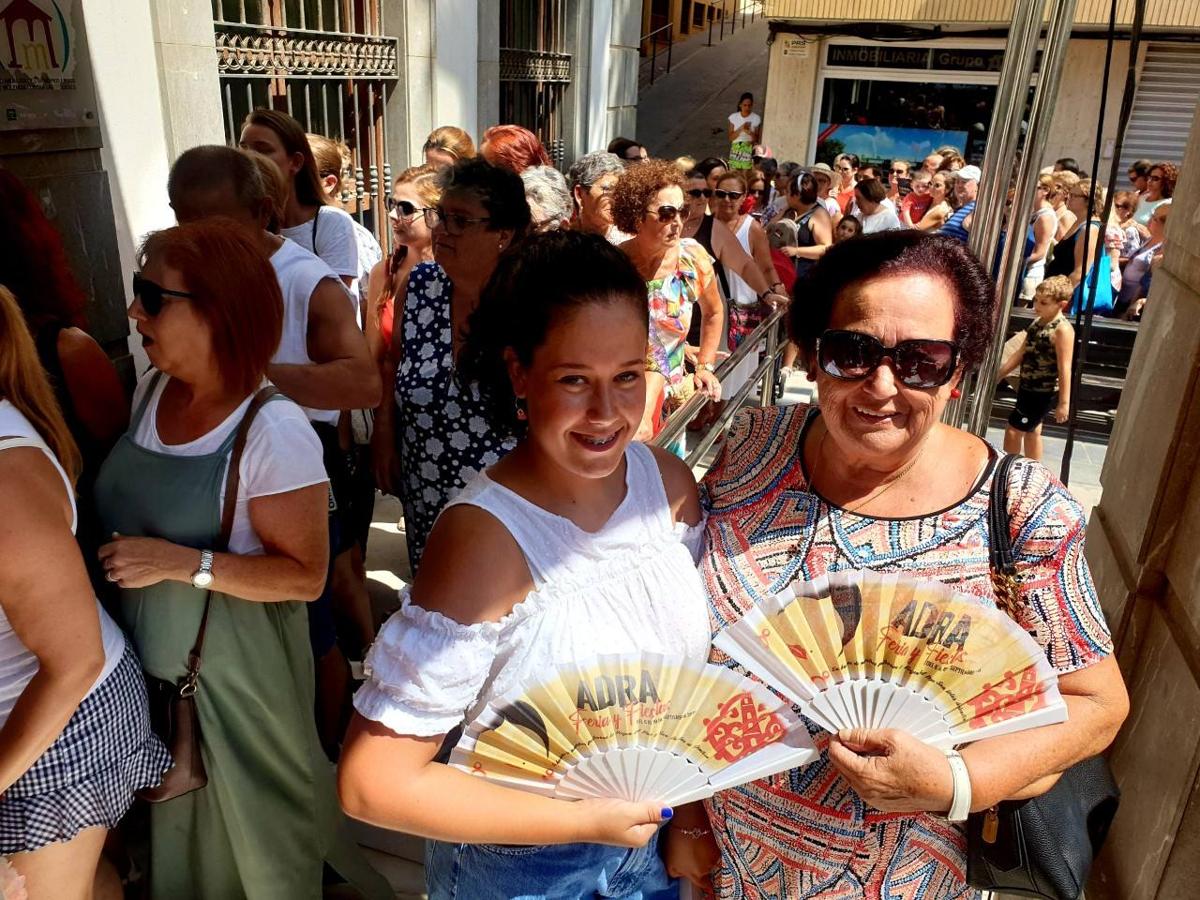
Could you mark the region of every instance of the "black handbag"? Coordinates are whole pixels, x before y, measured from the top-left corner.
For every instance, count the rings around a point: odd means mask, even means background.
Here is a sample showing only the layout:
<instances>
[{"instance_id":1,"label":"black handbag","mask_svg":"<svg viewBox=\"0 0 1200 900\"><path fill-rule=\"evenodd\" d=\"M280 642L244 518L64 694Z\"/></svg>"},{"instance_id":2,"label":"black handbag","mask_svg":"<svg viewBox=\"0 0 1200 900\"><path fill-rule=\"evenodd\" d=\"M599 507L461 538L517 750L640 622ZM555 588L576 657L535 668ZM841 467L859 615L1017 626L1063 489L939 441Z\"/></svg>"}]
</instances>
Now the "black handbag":
<instances>
[{"instance_id":1,"label":"black handbag","mask_svg":"<svg viewBox=\"0 0 1200 900\"><path fill-rule=\"evenodd\" d=\"M1056 900L1077 900L1082 894L1094 859L1101 849L1118 806L1120 793L1104 758L1096 755L1067 769L1051 789L1043 795L1025 800L1005 801L984 812L971 814L967 824L967 879L972 888ZM1018 623L1023 601L1010 542L1008 515L1008 475L1017 456L1003 456L993 476L989 514L991 574L999 606Z\"/></svg>"},{"instance_id":2,"label":"black handbag","mask_svg":"<svg viewBox=\"0 0 1200 900\"><path fill-rule=\"evenodd\" d=\"M203 647L212 598L209 589L195 642L189 654L187 673L177 684L145 673L152 730L162 741L172 756L173 764L159 784L137 791L136 797L151 803L165 802L207 786L207 775L201 753L201 732L195 697L198 690ZM240 465L250 426L262 406L279 392L269 385L261 389L255 396L242 419L231 452L222 510L220 538L214 550L225 551L231 534L240 477Z\"/></svg>"}]
</instances>

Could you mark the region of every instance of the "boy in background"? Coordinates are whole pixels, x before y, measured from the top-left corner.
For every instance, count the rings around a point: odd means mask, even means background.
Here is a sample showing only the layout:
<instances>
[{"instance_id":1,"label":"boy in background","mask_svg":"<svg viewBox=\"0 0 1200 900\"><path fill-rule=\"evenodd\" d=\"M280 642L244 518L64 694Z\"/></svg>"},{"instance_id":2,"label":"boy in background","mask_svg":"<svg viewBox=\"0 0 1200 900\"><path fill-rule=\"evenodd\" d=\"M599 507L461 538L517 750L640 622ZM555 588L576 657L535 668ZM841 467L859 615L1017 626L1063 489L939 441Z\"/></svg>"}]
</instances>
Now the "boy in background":
<instances>
[{"instance_id":1,"label":"boy in background","mask_svg":"<svg viewBox=\"0 0 1200 900\"><path fill-rule=\"evenodd\" d=\"M1074 288L1068 276L1046 278L1036 289L1034 300L1035 319L1013 344L998 374L999 381L1020 367L1016 405L1005 431L1004 448L1006 453L1021 453L1034 460L1042 459L1042 425L1045 415L1053 408L1056 423L1064 423L1069 416L1074 329L1063 313L1070 303Z\"/></svg>"}]
</instances>

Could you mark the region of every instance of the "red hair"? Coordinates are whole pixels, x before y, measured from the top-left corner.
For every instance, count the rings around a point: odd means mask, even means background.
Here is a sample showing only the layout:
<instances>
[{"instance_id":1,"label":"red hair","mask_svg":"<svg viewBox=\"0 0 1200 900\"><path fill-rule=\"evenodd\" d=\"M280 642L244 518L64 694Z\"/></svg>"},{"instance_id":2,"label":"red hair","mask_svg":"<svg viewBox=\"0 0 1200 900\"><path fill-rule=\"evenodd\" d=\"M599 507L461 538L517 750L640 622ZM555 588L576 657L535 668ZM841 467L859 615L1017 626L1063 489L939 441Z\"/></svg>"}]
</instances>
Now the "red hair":
<instances>
[{"instance_id":1,"label":"red hair","mask_svg":"<svg viewBox=\"0 0 1200 900\"><path fill-rule=\"evenodd\" d=\"M266 253L246 231L231 220L215 216L153 233L146 238L138 254L140 268L152 260L179 272L196 311L206 320L212 332L212 344L223 384L249 394L258 389L282 336L283 299L276 273Z\"/></svg>"},{"instance_id":2,"label":"red hair","mask_svg":"<svg viewBox=\"0 0 1200 900\"><path fill-rule=\"evenodd\" d=\"M6 285L16 298L30 330L35 335L49 323L83 327L86 296L74 277L59 233L46 216L38 200L13 173L0 167L0 284Z\"/></svg>"},{"instance_id":3,"label":"red hair","mask_svg":"<svg viewBox=\"0 0 1200 900\"><path fill-rule=\"evenodd\" d=\"M552 165L552 161L539 138L529 130L517 125L498 125L490 128L483 134L483 142L480 149L481 154L490 164L511 170L519 175L526 169L538 165Z\"/></svg>"}]
</instances>

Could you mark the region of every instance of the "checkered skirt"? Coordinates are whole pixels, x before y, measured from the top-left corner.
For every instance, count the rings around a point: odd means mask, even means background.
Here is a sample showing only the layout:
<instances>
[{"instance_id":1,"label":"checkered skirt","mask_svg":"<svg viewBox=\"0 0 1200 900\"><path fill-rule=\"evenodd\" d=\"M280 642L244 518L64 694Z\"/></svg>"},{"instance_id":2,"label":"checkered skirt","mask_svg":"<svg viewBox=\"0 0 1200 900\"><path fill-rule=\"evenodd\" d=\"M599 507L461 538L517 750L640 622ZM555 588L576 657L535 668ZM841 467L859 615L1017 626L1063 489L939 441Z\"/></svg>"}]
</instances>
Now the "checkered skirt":
<instances>
[{"instance_id":1,"label":"checkered skirt","mask_svg":"<svg viewBox=\"0 0 1200 900\"><path fill-rule=\"evenodd\" d=\"M145 684L139 661L128 643L120 662L104 681L84 699L54 743L0 798L0 854L34 851L49 844L67 841L89 827L113 827L130 807L135 791L158 783L173 761L160 740L151 732Z\"/></svg>"}]
</instances>

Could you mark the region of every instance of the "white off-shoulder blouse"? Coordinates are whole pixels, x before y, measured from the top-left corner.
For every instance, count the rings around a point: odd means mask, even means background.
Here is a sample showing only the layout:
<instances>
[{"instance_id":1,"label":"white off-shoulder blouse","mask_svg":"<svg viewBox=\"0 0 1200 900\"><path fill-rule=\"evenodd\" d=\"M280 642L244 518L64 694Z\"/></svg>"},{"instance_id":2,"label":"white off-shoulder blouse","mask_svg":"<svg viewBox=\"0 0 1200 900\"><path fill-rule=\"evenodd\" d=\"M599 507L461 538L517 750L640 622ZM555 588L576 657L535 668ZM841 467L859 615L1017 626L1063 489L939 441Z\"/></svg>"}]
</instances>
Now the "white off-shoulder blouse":
<instances>
[{"instance_id":1,"label":"white off-shoulder blouse","mask_svg":"<svg viewBox=\"0 0 1200 900\"><path fill-rule=\"evenodd\" d=\"M649 448L634 442L626 451L626 496L607 523L597 532L586 532L569 520L546 511L480 473L451 504L474 505L492 514L507 528L522 549L534 582L534 590L499 621L465 625L416 605L406 590L400 608L383 626L365 661L366 681L354 697L357 712L399 734L425 736L445 734L476 717L493 698L554 667L598 654L643 651L678 655L704 662L711 638L705 591L696 569L703 538L703 522L691 528L674 521L657 462ZM481 570L477 576L483 584L489 575Z\"/></svg>"}]
</instances>

